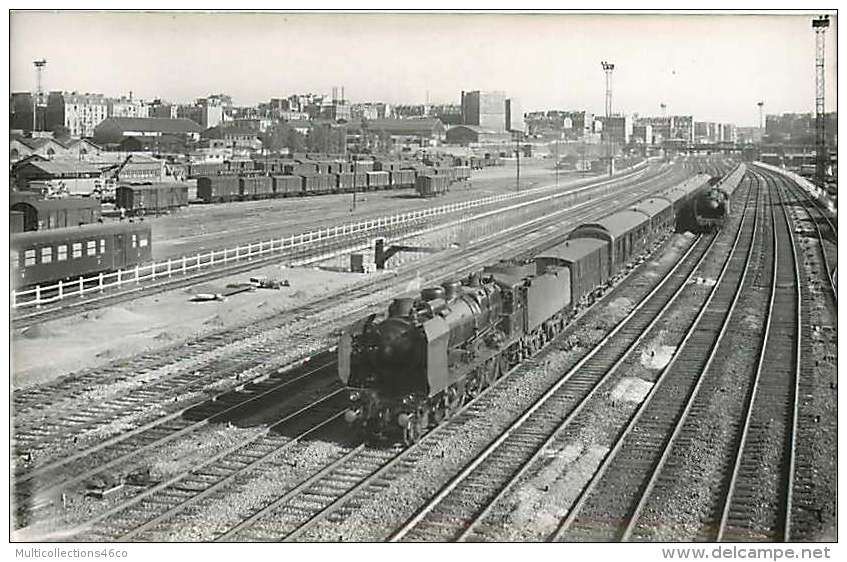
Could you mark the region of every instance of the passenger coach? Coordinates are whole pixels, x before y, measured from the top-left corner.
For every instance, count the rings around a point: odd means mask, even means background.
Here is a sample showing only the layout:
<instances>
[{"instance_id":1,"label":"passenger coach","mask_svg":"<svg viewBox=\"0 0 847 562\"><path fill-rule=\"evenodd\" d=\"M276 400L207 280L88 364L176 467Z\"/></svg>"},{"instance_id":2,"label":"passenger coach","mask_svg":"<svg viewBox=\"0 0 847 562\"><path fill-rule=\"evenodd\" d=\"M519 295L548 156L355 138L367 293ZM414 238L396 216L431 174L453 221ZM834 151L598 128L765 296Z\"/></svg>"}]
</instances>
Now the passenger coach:
<instances>
[{"instance_id":1,"label":"passenger coach","mask_svg":"<svg viewBox=\"0 0 847 562\"><path fill-rule=\"evenodd\" d=\"M55 283L60 280L75 279L82 276L128 268L151 260L151 227L146 223L118 223L114 224L96 224L42 231L24 232L10 236L10 260L13 286L22 287Z\"/></svg>"}]
</instances>

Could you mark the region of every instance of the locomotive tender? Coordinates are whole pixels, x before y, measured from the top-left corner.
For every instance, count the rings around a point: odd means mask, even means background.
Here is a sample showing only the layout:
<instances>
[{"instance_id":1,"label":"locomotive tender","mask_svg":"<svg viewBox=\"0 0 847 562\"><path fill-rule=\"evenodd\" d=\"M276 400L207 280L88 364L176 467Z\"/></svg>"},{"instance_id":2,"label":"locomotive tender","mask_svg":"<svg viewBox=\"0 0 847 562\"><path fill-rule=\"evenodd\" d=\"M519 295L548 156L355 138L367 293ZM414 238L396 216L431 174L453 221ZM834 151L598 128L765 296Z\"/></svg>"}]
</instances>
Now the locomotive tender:
<instances>
[{"instance_id":1,"label":"locomotive tender","mask_svg":"<svg viewBox=\"0 0 847 562\"><path fill-rule=\"evenodd\" d=\"M593 301L606 285L674 228L677 218L707 184L707 175L696 175L685 182L595 222L581 225L573 230L565 242L542 253L527 263L499 262L462 280L424 289L417 297L395 299L384 319L372 314L343 330L338 346L339 376L350 392L345 421L367 436L394 439L401 437L408 444L414 443L429 427L440 424L511 368L533 355L560 333L579 310Z\"/></svg>"}]
</instances>

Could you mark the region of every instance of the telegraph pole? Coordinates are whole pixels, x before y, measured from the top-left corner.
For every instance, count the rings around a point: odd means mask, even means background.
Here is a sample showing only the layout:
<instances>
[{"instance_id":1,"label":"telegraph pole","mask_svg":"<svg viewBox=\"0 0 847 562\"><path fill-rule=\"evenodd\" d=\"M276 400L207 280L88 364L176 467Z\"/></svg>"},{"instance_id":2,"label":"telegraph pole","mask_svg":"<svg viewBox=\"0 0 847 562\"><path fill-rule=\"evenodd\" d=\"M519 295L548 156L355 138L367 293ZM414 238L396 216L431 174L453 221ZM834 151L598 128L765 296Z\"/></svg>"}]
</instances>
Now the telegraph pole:
<instances>
[{"instance_id":1,"label":"telegraph pole","mask_svg":"<svg viewBox=\"0 0 847 562\"><path fill-rule=\"evenodd\" d=\"M555 163L555 168L556 188L559 184L559 140L558 136L556 140Z\"/></svg>"},{"instance_id":2,"label":"telegraph pole","mask_svg":"<svg viewBox=\"0 0 847 562\"><path fill-rule=\"evenodd\" d=\"M812 26L816 35L816 122L816 171L815 175L816 182L820 188L825 188L826 172L828 156L826 152L825 119L825 34L829 24L829 16L822 16L812 20Z\"/></svg>"},{"instance_id":3,"label":"telegraph pole","mask_svg":"<svg viewBox=\"0 0 847 562\"><path fill-rule=\"evenodd\" d=\"M613 158L612 149L611 132L608 128L610 121L612 110L612 73L615 67L613 63L602 61L601 65L605 73L606 79L606 96L605 105L606 121L604 124L604 130L606 131L607 143L607 150L609 161L609 175L613 175Z\"/></svg>"}]
</instances>

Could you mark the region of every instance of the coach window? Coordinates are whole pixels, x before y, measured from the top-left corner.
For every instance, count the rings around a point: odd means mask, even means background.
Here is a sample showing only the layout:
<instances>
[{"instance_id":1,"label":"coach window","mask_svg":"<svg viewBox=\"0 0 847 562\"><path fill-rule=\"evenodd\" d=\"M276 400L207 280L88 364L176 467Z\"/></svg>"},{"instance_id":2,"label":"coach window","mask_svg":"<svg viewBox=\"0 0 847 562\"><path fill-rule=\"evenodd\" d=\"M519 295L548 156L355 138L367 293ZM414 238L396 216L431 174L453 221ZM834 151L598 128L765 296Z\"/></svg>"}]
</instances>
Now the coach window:
<instances>
[{"instance_id":1,"label":"coach window","mask_svg":"<svg viewBox=\"0 0 847 562\"><path fill-rule=\"evenodd\" d=\"M75 258L80 258L82 255L82 243L73 243L72 248L72 258L77 259Z\"/></svg>"},{"instance_id":2,"label":"coach window","mask_svg":"<svg viewBox=\"0 0 847 562\"><path fill-rule=\"evenodd\" d=\"M100 239L99 244L99 251L101 254L106 252L106 243L105 239Z\"/></svg>"},{"instance_id":3,"label":"coach window","mask_svg":"<svg viewBox=\"0 0 847 562\"><path fill-rule=\"evenodd\" d=\"M61 245L57 246L57 261L66 261L67 259L67 245L62 244L64 245Z\"/></svg>"},{"instance_id":4,"label":"coach window","mask_svg":"<svg viewBox=\"0 0 847 562\"><path fill-rule=\"evenodd\" d=\"M86 242L86 253L88 256L92 256L96 255L96 241L92 240Z\"/></svg>"},{"instance_id":5,"label":"coach window","mask_svg":"<svg viewBox=\"0 0 847 562\"><path fill-rule=\"evenodd\" d=\"M52 263L52 247L43 247L41 250L41 263Z\"/></svg>"},{"instance_id":6,"label":"coach window","mask_svg":"<svg viewBox=\"0 0 847 562\"><path fill-rule=\"evenodd\" d=\"M36 261L36 253L35 249L25 250L24 259L24 266L31 266L35 265Z\"/></svg>"}]
</instances>

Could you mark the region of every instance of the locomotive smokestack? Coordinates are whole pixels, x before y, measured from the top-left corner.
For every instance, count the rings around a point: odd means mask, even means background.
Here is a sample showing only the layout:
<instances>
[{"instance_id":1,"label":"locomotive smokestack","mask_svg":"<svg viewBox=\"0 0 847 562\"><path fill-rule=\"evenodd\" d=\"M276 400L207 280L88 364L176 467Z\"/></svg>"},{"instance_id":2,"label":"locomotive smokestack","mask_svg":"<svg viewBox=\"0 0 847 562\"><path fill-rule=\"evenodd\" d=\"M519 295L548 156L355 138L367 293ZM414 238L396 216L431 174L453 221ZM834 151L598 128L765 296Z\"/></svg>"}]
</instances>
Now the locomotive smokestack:
<instances>
[{"instance_id":1,"label":"locomotive smokestack","mask_svg":"<svg viewBox=\"0 0 847 562\"><path fill-rule=\"evenodd\" d=\"M453 281L442 284L445 292L445 298L448 302L454 300L458 296L461 285L460 281Z\"/></svg>"},{"instance_id":2,"label":"locomotive smokestack","mask_svg":"<svg viewBox=\"0 0 847 562\"><path fill-rule=\"evenodd\" d=\"M410 298L397 298L390 304L388 312L390 317L405 317L409 315L412 309L414 299Z\"/></svg>"}]
</instances>

